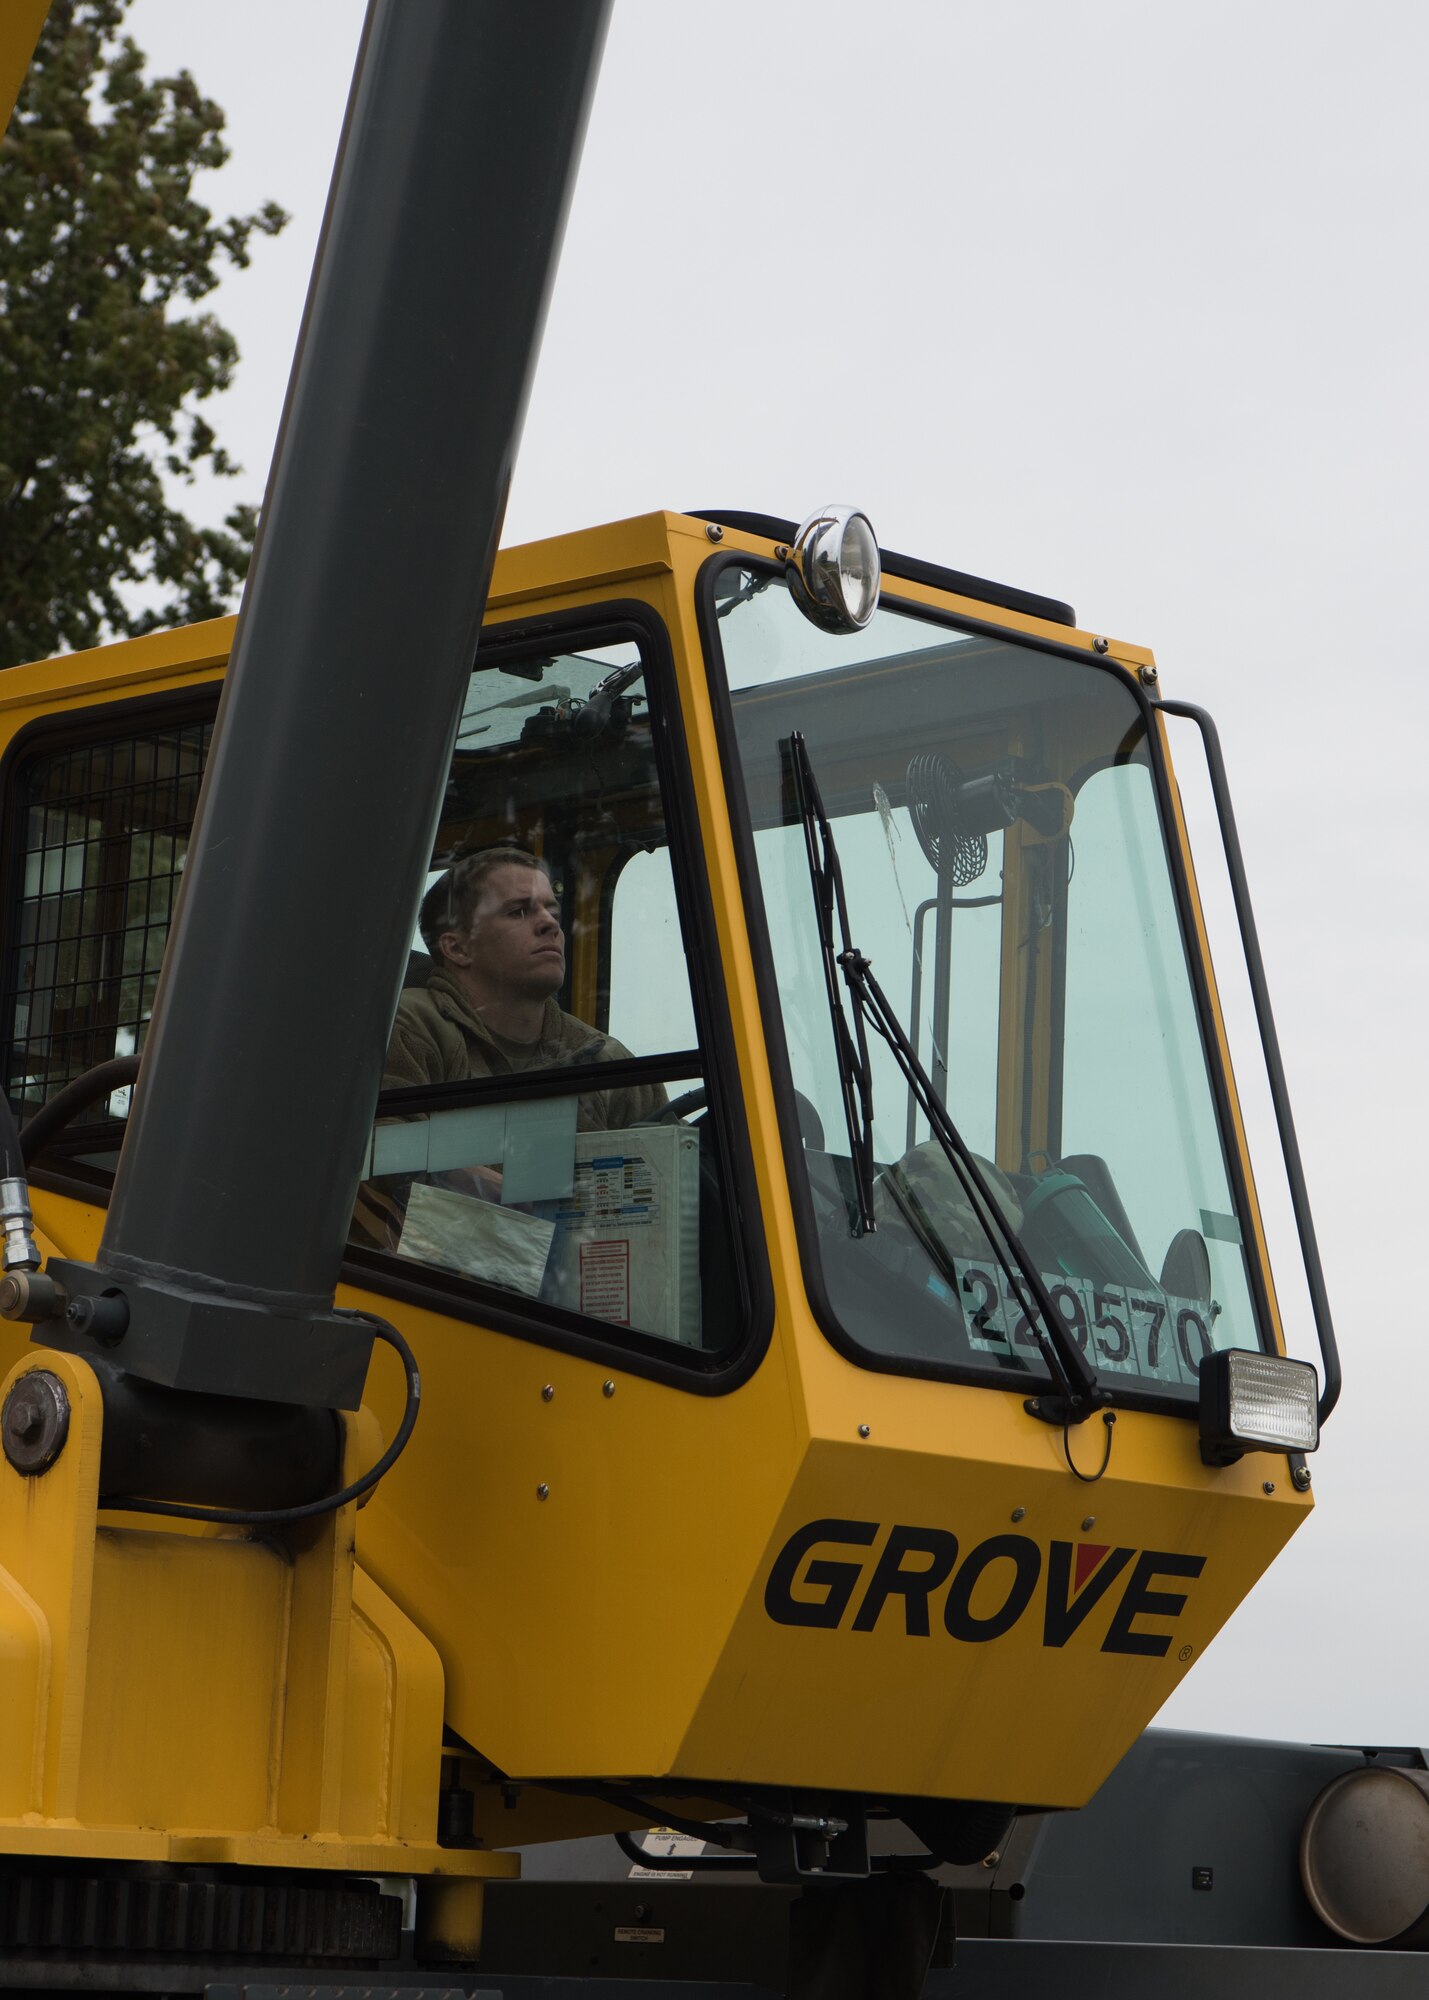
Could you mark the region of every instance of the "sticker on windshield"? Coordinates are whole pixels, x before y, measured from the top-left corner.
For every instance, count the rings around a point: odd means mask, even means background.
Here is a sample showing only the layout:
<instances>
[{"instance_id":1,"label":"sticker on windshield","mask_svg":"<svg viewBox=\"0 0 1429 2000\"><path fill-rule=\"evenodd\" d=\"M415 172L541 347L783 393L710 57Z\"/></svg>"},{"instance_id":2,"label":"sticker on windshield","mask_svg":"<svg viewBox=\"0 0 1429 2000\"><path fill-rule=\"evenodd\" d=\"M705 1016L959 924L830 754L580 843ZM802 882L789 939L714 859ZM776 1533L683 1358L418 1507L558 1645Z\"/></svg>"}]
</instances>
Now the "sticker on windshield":
<instances>
[{"instance_id":1,"label":"sticker on windshield","mask_svg":"<svg viewBox=\"0 0 1429 2000\"><path fill-rule=\"evenodd\" d=\"M1099 1375L1118 1374L1191 1387L1198 1385L1200 1358L1214 1350L1211 1328L1218 1310L1213 1301L1186 1299L1152 1284L1132 1288L1044 1272L1043 1279L1052 1302L1079 1349L1090 1358ZM975 1353L1033 1361L1040 1347L1028 1316L996 1263L953 1259L968 1342Z\"/></svg>"}]
</instances>

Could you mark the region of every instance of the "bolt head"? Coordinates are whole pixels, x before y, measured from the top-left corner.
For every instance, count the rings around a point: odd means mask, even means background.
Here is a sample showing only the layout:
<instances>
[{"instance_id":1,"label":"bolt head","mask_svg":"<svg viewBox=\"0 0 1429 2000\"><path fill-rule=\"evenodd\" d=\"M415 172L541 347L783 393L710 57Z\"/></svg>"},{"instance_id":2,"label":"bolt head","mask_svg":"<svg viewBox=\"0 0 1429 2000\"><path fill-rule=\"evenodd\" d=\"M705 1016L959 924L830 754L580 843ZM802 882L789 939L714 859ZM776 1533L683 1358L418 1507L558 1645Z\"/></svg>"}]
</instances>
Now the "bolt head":
<instances>
[{"instance_id":1,"label":"bolt head","mask_svg":"<svg viewBox=\"0 0 1429 2000\"><path fill-rule=\"evenodd\" d=\"M1018 1523L1025 1519L1026 1513L1025 1507L1020 1506L1013 1509L1010 1517L1013 1523Z\"/></svg>"},{"instance_id":2,"label":"bolt head","mask_svg":"<svg viewBox=\"0 0 1429 2000\"><path fill-rule=\"evenodd\" d=\"M1268 1495L1274 1494L1275 1489L1275 1481L1267 1479L1263 1483L1263 1492Z\"/></svg>"},{"instance_id":3,"label":"bolt head","mask_svg":"<svg viewBox=\"0 0 1429 2000\"><path fill-rule=\"evenodd\" d=\"M546 1482L542 1482L537 1485L536 1492L536 1496L539 1501L545 1501L549 1496L549 1486Z\"/></svg>"},{"instance_id":4,"label":"bolt head","mask_svg":"<svg viewBox=\"0 0 1429 2000\"><path fill-rule=\"evenodd\" d=\"M1312 1483L1312 1475L1308 1466L1299 1466L1294 1469L1292 1476L1292 1482L1298 1492L1308 1491Z\"/></svg>"},{"instance_id":5,"label":"bolt head","mask_svg":"<svg viewBox=\"0 0 1429 2000\"><path fill-rule=\"evenodd\" d=\"M1096 1525L1096 1516L1087 1516L1080 1522L1082 1532L1090 1532Z\"/></svg>"},{"instance_id":6,"label":"bolt head","mask_svg":"<svg viewBox=\"0 0 1429 2000\"><path fill-rule=\"evenodd\" d=\"M858 1434L861 1439L867 1439L871 1434L871 1426L865 1422L858 1425Z\"/></svg>"},{"instance_id":7,"label":"bolt head","mask_svg":"<svg viewBox=\"0 0 1429 2000\"><path fill-rule=\"evenodd\" d=\"M602 1393L604 1397L608 1399L613 1397L616 1392L616 1383L611 1379L606 1379L602 1385Z\"/></svg>"},{"instance_id":8,"label":"bolt head","mask_svg":"<svg viewBox=\"0 0 1429 2000\"><path fill-rule=\"evenodd\" d=\"M1154 665L1142 665L1139 670L1139 678L1144 686L1154 686L1158 679L1158 671Z\"/></svg>"},{"instance_id":9,"label":"bolt head","mask_svg":"<svg viewBox=\"0 0 1429 2000\"><path fill-rule=\"evenodd\" d=\"M16 1435L28 1442L39 1435L44 1423L44 1411L38 1399L28 1392L23 1391L16 1397L11 1414L12 1427Z\"/></svg>"},{"instance_id":10,"label":"bolt head","mask_svg":"<svg viewBox=\"0 0 1429 2000\"><path fill-rule=\"evenodd\" d=\"M0 1411L0 1437L7 1462L24 1476L40 1476L58 1459L67 1438L70 1419L70 1405L64 1383L47 1369L31 1369L14 1383Z\"/></svg>"},{"instance_id":11,"label":"bolt head","mask_svg":"<svg viewBox=\"0 0 1429 2000\"><path fill-rule=\"evenodd\" d=\"M1099 655L1105 655L1109 650L1109 639L1098 635L1093 641L1093 651Z\"/></svg>"},{"instance_id":12,"label":"bolt head","mask_svg":"<svg viewBox=\"0 0 1429 2000\"><path fill-rule=\"evenodd\" d=\"M547 1383L542 1386L540 1393L542 1400L548 1403L553 1400L555 1392L554 1385Z\"/></svg>"},{"instance_id":13,"label":"bolt head","mask_svg":"<svg viewBox=\"0 0 1429 2000\"><path fill-rule=\"evenodd\" d=\"M717 523L707 523L705 529L707 537L712 543L718 543L723 539L724 529Z\"/></svg>"}]
</instances>

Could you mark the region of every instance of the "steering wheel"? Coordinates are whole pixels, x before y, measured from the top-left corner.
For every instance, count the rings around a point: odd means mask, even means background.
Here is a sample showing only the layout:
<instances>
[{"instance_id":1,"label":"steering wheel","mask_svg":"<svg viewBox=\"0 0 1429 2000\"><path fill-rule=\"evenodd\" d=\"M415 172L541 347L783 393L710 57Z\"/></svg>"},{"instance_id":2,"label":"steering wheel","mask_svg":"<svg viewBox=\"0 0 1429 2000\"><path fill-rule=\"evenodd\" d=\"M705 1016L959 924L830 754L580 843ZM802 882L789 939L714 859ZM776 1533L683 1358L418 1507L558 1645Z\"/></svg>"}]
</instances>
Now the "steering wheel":
<instances>
[{"instance_id":1,"label":"steering wheel","mask_svg":"<svg viewBox=\"0 0 1429 2000\"><path fill-rule=\"evenodd\" d=\"M693 1113L708 1111L708 1089L704 1084L690 1089L663 1107L652 1122L671 1123L684 1119ZM822 1121L816 1108L806 1096L795 1089L793 1095L798 1113L800 1134L805 1146L820 1151L825 1150L825 1136Z\"/></svg>"},{"instance_id":2,"label":"steering wheel","mask_svg":"<svg viewBox=\"0 0 1429 2000\"><path fill-rule=\"evenodd\" d=\"M706 1086L700 1085L690 1089L665 1105L655 1116L651 1122L663 1124L679 1122L693 1112L708 1110L708 1091Z\"/></svg>"}]
</instances>

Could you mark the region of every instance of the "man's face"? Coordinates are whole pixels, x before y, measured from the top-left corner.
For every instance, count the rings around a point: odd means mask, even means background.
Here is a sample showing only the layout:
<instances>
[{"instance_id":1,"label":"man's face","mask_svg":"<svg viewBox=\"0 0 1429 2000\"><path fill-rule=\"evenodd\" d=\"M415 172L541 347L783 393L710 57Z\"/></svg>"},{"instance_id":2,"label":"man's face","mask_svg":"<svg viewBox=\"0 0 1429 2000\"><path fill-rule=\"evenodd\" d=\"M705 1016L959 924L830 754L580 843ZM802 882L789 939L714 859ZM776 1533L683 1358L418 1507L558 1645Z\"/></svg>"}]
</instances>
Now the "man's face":
<instances>
[{"instance_id":1,"label":"man's face","mask_svg":"<svg viewBox=\"0 0 1429 2000\"><path fill-rule=\"evenodd\" d=\"M555 892L544 872L516 863L504 863L492 869L483 880L473 919L465 932L446 932L440 940L450 961L462 971L464 981L480 1000L492 1001L547 999L558 990L565 976L565 951Z\"/></svg>"}]
</instances>

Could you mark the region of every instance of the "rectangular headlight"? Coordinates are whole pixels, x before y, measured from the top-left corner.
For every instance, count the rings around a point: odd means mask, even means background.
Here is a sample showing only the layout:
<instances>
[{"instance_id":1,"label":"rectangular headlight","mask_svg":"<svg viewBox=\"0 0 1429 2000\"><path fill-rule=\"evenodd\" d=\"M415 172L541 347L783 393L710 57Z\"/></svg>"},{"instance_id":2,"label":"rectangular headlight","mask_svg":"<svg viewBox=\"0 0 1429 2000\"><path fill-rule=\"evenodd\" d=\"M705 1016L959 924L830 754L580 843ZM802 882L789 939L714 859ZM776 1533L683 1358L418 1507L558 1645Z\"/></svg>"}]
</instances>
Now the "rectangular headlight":
<instances>
[{"instance_id":1,"label":"rectangular headlight","mask_svg":"<svg viewBox=\"0 0 1429 2000\"><path fill-rule=\"evenodd\" d=\"M1200 1368L1200 1426L1202 1459L1209 1464L1230 1464L1247 1450L1269 1449L1312 1453L1318 1446L1318 1375L1312 1363L1252 1351L1228 1350L1205 1356Z\"/></svg>"}]
</instances>

